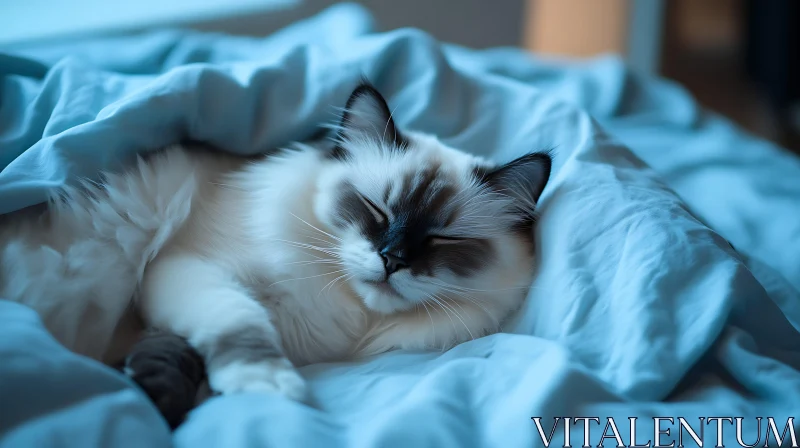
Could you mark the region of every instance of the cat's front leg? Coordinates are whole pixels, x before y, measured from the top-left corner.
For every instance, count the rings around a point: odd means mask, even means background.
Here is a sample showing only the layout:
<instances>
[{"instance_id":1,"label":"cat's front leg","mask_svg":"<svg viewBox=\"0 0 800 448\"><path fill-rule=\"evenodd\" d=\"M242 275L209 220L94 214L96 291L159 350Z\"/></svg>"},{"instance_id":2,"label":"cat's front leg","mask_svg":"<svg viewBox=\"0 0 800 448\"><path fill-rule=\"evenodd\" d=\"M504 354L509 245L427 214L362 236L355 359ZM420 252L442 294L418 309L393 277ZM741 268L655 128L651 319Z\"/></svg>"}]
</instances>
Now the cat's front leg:
<instances>
[{"instance_id":1,"label":"cat's front leg","mask_svg":"<svg viewBox=\"0 0 800 448\"><path fill-rule=\"evenodd\" d=\"M141 308L142 314L148 325L163 329L184 337L204 358L211 389L224 394L255 391L279 393L292 399L303 400L306 396L306 383L283 353L279 335L271 321L268 310L255 301L249 292L234 276L218 265L194 256L183 254L170 254L156 259L148 266L142 287Z\"/></svg>"}]
</instances>

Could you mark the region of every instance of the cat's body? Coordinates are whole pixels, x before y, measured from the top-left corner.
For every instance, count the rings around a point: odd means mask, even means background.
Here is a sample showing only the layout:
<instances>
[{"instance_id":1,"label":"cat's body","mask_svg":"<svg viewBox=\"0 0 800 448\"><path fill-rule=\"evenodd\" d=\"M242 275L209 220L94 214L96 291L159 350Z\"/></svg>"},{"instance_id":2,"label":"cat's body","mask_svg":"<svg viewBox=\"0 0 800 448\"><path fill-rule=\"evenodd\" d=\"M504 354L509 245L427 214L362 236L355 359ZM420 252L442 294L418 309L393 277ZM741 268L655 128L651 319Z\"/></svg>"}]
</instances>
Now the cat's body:
<instances>
[{"instance_id":1,"label":"cat's body","mask_svg":"<svg viewBox=\"0 0 800 448\"><path fill-rule=\"evenodd\" d=\"M544 154L525 157L497 169L488 162L440 144L435 138L396 130L383 98L369 86L360 86L349 101L336 144L302 145L251 161L215 152L178 146L153 155L122 175L110 175L102 185L69 190L46 211L29 210L0 220L0 296L23 302L40 312L49 330L69 348L96 358L115 362L137 335L137 325L120 325L139 313L146 324L181 335L204 357L212 389L225 393L253 390L276 391L297 399L304 395L304 384L292 365L344 359L400 348L440 350L496 330L523 299L533 271L532 209L549 176L550 158Z\"/></svg>"}]
</instances>

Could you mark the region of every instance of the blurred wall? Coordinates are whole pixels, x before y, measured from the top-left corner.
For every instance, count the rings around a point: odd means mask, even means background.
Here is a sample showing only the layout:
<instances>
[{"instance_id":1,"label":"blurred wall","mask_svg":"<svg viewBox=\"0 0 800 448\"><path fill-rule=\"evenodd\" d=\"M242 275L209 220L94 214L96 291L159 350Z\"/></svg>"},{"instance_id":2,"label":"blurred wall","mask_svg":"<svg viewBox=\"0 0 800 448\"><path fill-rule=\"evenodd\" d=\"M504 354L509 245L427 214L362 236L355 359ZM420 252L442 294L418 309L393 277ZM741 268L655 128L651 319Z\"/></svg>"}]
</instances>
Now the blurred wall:
<instances>
[{"instance_id":1,"label":"blurred wall","mask_svg":"<svg viewBox=\"0 0 800 448\"><path fill-rule=\"evenodd\" d=\"M405 27L414 27L422 29L441 40L475 48L483 48L499 46L519 46L523 33L527 0L364 0L357 1L372 12L381 31ZM295 7L244 16L197 23L191 26L199 29L221 31L235 34L264 35L300 19L310 16L337 2L331 0L301 0Z\"/></svg>"},{"instance_id":2,"label":"blurred wall","mask_svg":"<svg viewBox=\"0 0 800 448\"><path fill-rule=\"evenodd\" d=\"M591 56L602 53L617 53L627 57L632 67L643 72L657 73L660 56L660 30L663 0L437 0L362 0L357 2L368 8L374 15L381 31L405 27L413 27L423 29L440 40L474 48L505 46L521 46L539 53L578 57ZM195 24L195 28L239 34L263 35L299 19L310 16L333 4L334 0L301 0L295 7L259 14Z\"/></svg>"},{"instance_id":3,"label":"blurred wall","mask_svg":"<svg viewBox=\"0 0 800 448\"><path fill-rule=\"evenodd\" d=\"M630 67L639 72L658 75L660 68L662 30L666 0L529 0L528 4L524 42L525 47L538 53L551 54L572 57L589 57L607 53L614 53L625 57Z\"/></svg>"},{"instance_id":4,"label":"blurred wall","mask_svg":"<svg viewBox=\"0 0 800 448\"><path fill-rule=\"evenodd\" d=\"M440 40L474 48L506 46L521 46L537 52L570 56L586 56L609 52L625 54L634 65L652 71L653 54L658 50L653 36L657 36L658 14L651 14L663 0L354 0L372 11L379 31L408 27L421 28ZM107 0L29 0L10 4L0 19L0 43L26 44L30 42L105 34L121 34L162 27L183 27L241 35L264 36L301 19L309 17L336 3L332 0L143 0L111 5ZM41 14L45 7L49 14Z\"/></svg>"},{"instance_id":5,"label":"blurred wall","mask_svg":"<svg viewBox=\"0 0 800 448\"><path fill-rule=\"evenodd\" d=\"M628 9L627 0L605 0L596 2L579 0L531 0L527 14L527 26L525 30L524 43L527 48L537 52L582 57L591 56L601 53L623 53L626 49Z\"/></svg>"}]
</instances>

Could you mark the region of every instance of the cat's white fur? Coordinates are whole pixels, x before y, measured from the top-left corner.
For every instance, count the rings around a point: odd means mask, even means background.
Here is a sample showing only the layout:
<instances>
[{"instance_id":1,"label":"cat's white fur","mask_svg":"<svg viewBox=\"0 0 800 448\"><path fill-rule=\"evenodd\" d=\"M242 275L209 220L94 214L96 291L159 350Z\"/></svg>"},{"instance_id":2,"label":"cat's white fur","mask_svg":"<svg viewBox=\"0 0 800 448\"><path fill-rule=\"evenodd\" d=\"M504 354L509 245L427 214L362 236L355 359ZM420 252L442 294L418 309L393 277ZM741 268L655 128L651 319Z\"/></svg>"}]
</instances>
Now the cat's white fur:
<instances>
[{"instance_id":1,"label":"cat's white fur","mask_svg":"<svg viewBox=\"0 0 800 448\"><path fill-rule=\"evenodd\" d=\"M290 359L242 359L209 368L210 386L223 393L258 390L278 391L296 399L304 396L304 384L291 365L343 359L395 349L441 349L494 331L524 297L533 269L532 249L506 228L511 224L504 212L511 200L491 196L472 174L473 167L489 163L449 147L430 136L407 133L414 149L394 152L368 139L352 138L346 143L352 159L345 162L326 157L322 150L306 145L255 161L177 146L141 161L127 172L106 175L103 185L88 184L68 189L51 203L48 210L26 210L0 219L0 295L36 308L54 336L72 350L99 359L111 360L125 353L112 353L120 341L135 335L136 324L125 330L120 323L131 316L132 297L145 323L164 328L186 337L201 352L223 336L248 327L266 328ZM363 282L384 275L382 258L355 229L339 228L332 222L338 185L345 178L378 205L384 185L393 184L390 195L403 195L397 179L435 163L439 164L461 192L460 213L448 231L488 236L499 257L473 276L459 277L449 272L437 272L436 277L414 276L406 270L396 272L390 279L399 296Z\"/></svg>"}]
</instances>

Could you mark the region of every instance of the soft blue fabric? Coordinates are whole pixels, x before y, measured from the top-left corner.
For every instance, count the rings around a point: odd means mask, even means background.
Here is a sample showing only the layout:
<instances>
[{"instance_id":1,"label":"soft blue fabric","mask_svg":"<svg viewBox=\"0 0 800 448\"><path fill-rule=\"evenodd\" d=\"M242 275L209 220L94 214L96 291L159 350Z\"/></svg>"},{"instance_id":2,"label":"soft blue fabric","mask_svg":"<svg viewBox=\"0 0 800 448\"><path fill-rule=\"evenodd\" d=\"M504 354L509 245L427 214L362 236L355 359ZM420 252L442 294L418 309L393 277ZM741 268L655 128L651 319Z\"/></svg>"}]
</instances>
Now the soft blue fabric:
<instances>
[{"instance_id":1,"label":"soft blue fabric","mask_svg":"<svg viewBox=\"0 0 800 448\"><path fill-rule=\"evenodd\" d=\"M51 446L85 446L104 447L121 446L137 439L144 446L167 446L170 442L169 428L154 408L125 377L98 363L67 351L54 340L44 328L34 310L15 303L0 300L0 446L16 447Z\"/></svg>"},{"instance_id":2,"label":"soft blue fabric","mask_svg":"<svg viewBox=\"0 0 800 448\"><path fill-rule=\"evenodd\" d=\"M516 50L471 51L441 44L415 30L370 35L371 17L361 8L345 4L263 40L176 32L14 50L15 58L3 57L0 123L0 213L43 201L47 190L77 176L94 176L136 152L153 150L184 137L206 141L236 153L254 153L313 135L318 124L330 122L362 74L387 95L400 125L434 133L453 146L502 160L536 150L557 148L553 175L540 203L540 268L525 307L506 332L466 343L446 353L394 352L356 363L317 365L301 369L313 386L314 407L257 394L213 398L196 410L174 436L176 446L484 446L525 447L542 445L531 417L542 417L547 433L554 417L616 417L626 445L628 417L686 417L698 427L696 417L775 416L781 429L800 399L800 160L702 110L677 85L633 75L612 56L580 64L541 60ZM165 428L145 398L112 371L66 352L50 339L29 310L0 301L0 446L41 446L44 440L77 446L159 446L168 444ZM745 420L744 441L756 441L755 420ZM637 442L652 440L653 425L644 423ZM714 424L704 427L708 447L716 441ZM573 446L584 440L580 424L573 427ZM725 444L737 444L730 424L724 431ZM596 445L604 426L592 426L591 444Z\"/></svg>"}]
</instances>

